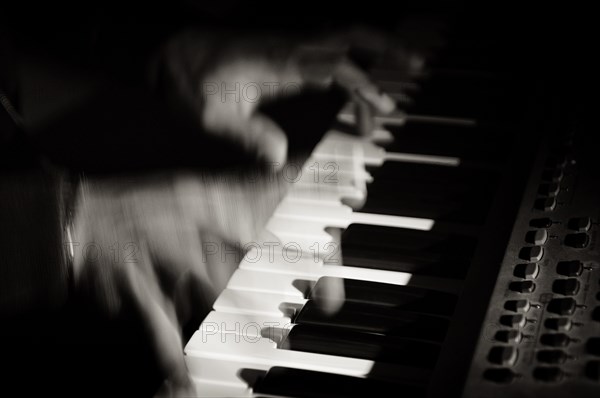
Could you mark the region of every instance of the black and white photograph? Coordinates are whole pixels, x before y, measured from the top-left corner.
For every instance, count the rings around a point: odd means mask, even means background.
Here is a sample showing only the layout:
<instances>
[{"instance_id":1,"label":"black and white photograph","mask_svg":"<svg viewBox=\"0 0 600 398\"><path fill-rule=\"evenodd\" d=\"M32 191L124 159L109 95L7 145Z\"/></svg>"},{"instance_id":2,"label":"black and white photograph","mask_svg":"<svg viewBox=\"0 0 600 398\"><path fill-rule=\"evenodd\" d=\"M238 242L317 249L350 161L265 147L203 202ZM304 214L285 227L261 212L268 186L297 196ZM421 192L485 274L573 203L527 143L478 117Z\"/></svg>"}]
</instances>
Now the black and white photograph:
<instances>
[{"instance_id":1,"label":"black and white photograph","mask_svg":"<svg viewBox=\"0 0 600 398\"><path fill-rule=\"evenodd\" d=\"M600 396L600 142L592 84L599 72L591 66L597 50L595 13L574 2L560 4L510 1L432 0L347 2L214 0L46 2L17 0L0 4L0 364L0 395L10 397L392 398L590 398Z\"/></svg>"}]
</instances>

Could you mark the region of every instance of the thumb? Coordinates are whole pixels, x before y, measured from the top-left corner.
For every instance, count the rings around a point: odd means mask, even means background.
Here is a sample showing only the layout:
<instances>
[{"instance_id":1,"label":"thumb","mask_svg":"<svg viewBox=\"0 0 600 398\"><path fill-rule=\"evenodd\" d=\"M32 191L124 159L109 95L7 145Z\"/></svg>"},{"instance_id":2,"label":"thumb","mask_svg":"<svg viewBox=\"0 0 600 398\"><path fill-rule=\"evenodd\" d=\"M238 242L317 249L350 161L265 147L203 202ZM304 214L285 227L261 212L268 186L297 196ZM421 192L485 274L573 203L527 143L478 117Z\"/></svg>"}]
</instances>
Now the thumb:
<instances>
[{"instance_id":1,"label":"thumb","mask_svg":"<svg viewBox=\"0 0 600 398\"><path fill-rule=\"evenodd\" d=\"M123 286L130 297L144 324L150 337L150 342L155 353L163 374L167 377L171 390L184 391L192 390L193 386L188 376L183 354L181 335L176 321L175 308L168 306L155 279L149 278L134 264L125 264L125 276Z\"/></svg>"},{"instance_id":2,"label":"thumb","mask_svg":"<svg viewBox=\"0 0 600 398\"><path fill-rule=\"evenodd\" d=\"M277 123L270 118L260 112L256 112L250 118L248 122L248 130L246 133L246 145L247 149L254 152L262 160L268 163L272 163L281 167L287 159L288 143L287 137L281 128Z\"/></svg>"}]
</instances>

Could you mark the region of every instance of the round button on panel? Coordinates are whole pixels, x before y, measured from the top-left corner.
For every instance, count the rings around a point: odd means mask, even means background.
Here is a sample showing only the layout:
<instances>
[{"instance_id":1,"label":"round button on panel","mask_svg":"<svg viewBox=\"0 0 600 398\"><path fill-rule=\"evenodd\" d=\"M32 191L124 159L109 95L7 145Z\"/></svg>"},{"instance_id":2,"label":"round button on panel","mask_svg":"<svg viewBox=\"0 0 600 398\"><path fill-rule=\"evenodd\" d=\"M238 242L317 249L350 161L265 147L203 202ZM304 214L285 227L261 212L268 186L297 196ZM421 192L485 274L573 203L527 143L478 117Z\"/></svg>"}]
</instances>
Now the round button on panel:
<instances>
[{"instance_id":1,"label":"round button on panel","mask_svg":"<svg viewBox=\"0 0 600 398\"><path fill-rule=\"evenodd\" d=\"M568 318L548 318L545 322L545 327L552 330L559 331L569 331L572 327L572 321Z\"/></svg>"},{"instance_id":2,"label":"round button on panel","mask_svg":"<svg viewBox=\"0 0 600 398\"><path fill-rule=\"evenodd\" d=\"M579 280L572 278L567 279L561 279L553 281L552 290L553 292L559 294L568 296L572 296L578 293L580 288L580 284Z\"/></svg>"},{"instance_id":3,"label":"round button on panel","mask_svg":"<svg viewBox=\"0 0 600 398\"><path fill-rule=\"evenodd\" d=\"M488 355L488 360L493 363L504 366L513 366L517 359L518 355L518 351L516 347L510 346L495 346L497 347L492 347Z\"/></svg>"},{"instance_id":4,"label":"round button on panel","mask_svg":"<svg viewBox=\"0 0 600 398\"><path fill-rule=\"evenodd\" d=\"M557 196L560 191L560 187L558 183L548 183L544 184L541 184L538 190L538 192L540 195L552 197Z\"/></svg>"},{"instance_id":5,"label":"round button on panel","mask_svg":"<svg viewBox=\"0 0 600 398\"><path fill-rule=\"evenodd\" d=\"M584 248L588 246L590 241L590 236L586 233L575 233L573 234L569 234L565 236L564 243L566 245L575 248Z\"/></svg>"},{"instance_id":6,"label":"round button on panel","mask_svg":"<svg viewBox=\"0 0 600 398\"><path fill-rule=\"evenodd\" d=\"M509 286L509 289L516 292L523 293L531 293L535 291L536 284L529 280L525 280L527 281L521 281L511 282Z\"/></svg>"},{"instance_id":7,"label":"round button on panel","mask_svg":"<svg viewBox=\"0 0 600 398\"><path fill-rule=\"evenodd\" d=\"M521 332L517 330L499 330L495 335L495 339L498 341L506 343L512 343L517 344L521 342L522 338L523 337Z\"/></svg>"},{"instance_id":8,"label":"round button on panel","mask_svg":"<svg viewBox=\"0 0 600 398\"><path fill-rule=\"evenodd\" d=\"M572 341L566 334L562 333L557 333L553 334L541 334L540 339L541 344L548 346L557 347L565 347Z\"/></svg>"},{"instance_id":9,"label":"round button on panel","mask_svg":"<svg viewBox=\"0 0 600 398\"><path fill-rule=\"evenodd\" d=\"M519 277L525 279L534 279L538 276L539 272L539 265L536 263L528 263L524 264L517 264L515 267L513 272L514 276Z\"/></svg>"},{"instance_id":10,"label":"round button on panel","mask_svg":"<svg viewBox=\"0 0 600 398\"><path fill-rule=\"evenodd\" d=\"M574 231L579 232L587 232L591 227L591 218L589 217L580 217L576 218L573 218L568 221L568 228Z\"/></svg>"},{"instance_id":11,"label":"round button on panel","mask_svg":"<svg viewBox=\"0 0 600 398\"><path fill-rule=\"evenodd\" d=\"M547 308L549 312L554 313L560 315L572 315L575 311L577 307L577 303L574 299L570 298L557 298L551 300L548 304Z\"/></svg>"},{"instance_id":12,"label":"round button on panel","mask_svg":"<svg viewBox=\"0 0 600 398\"><path fill-rule=\"evenodd\" d=\"M524 247L520 250L519 255L520 258L530 262L538 262L542 259L544 252L544 251L543 247L539 246L534 246L530 247Z\"/></svg>"},{"instance_id":13,"label":"round button on panel","mask_svg":"<svg viewBox=\"0 0 600 398\"><path fill-rule=\"evenodd\" d=\"M537 229L539 230L529 231L527 232L525 238L526 242L532 244L537 245L541 245L545 244L548 238L548 233L546 229Z\"/></svg>"},{"instance_id":14,"label":"round button on panel","mask_svg":"<svg viewBox=\"0 0 600 398\"><path fill-rule=\"evenodd\" d=\"M539 350L536 356L538 361L540 362L552 364L560 364L564 363L568 359L568 355L564 351L560 350Z\"/></svg>"},{"instance_id":15,"label":"round button on panel","mask_svg":"<svg viewBox=\"0 0 600 398\"><path fill-rule=\"evenodd\" d=\"M580 276L583 271L583 265L581 261L574 260L572 261L562 261L557 264L556 271L558 274L570 277Z\"/></svg>"},{"instance_id":16,"label":"round button on panel","mask_svg":"<svg viewBox=\"0 0 600 398\"><path fill-rule=\"evenodd\" d=\"M552 211L556 208L556 204L557 204L556 200L553 196L548 198L541 198L536 200L534 204L534 207L539 210L544 211Z\"/></svg>"},{"instance_id":17,"label":"round button on panel","mask_svg":"<svg viewBox=\"0 0 600 398\"><path fill-rule=\"evenodd\" d=\"M553 221L549 218L538 218L530 220L529 224L531 227L538 228L542 228L546 229L551 227L553 225Z\"/></svg>"},{"instance_id":18,"label":"round button on panel","mask_svg":"<svg viewBox=\"0 0 600 398\"><path fill-rule=\"evenodd\" d=\"M556 382L560 381L564 378L565 374L560 368L556 367L536 367L533 372L533 376L538 380L545 382Z\"/></svg>"},{"instance_id":19,"label":"round button on panel","mask_svg":"<svg viewBox=\"0 0 600 398\"><path fill-rule=\"evenodd\" d=\"M531 307L531 306L528 300L524 299L520 300L509 300L505 302L504 308L507 310L515 312L524 313L528 311Z\"/></svg>"},{"instance_id":20,"label":"round button on panel","mask_svg":"<svg viewBox=\"0 0 600 398\"><path fill-rule=\"evenodd\" d=\"M520 328L524 327L526 323L526 319L523 315L519 314L515 315L505 315L501 316L499 321L503 325L514 328Z\"/></svg>"}]
</instances>

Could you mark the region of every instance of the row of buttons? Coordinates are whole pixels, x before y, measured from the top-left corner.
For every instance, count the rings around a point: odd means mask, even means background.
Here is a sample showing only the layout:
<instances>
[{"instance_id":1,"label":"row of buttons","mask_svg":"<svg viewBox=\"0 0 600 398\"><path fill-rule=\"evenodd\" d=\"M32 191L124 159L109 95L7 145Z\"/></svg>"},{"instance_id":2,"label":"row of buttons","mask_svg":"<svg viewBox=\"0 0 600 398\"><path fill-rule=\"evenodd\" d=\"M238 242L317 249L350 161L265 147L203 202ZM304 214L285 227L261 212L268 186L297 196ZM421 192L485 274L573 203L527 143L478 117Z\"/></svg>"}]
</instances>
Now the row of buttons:
<instances>
[{"instance_id":1,"label":"row of buttons","mask_svg":"<svg viewBox=\"0 0 600 398\"><path fill-rule=\"evenodd\" d=\"M563 168L567 161L556 164L548 164L549 168L543 171L542 178L543 183L538 187L538 193L541 197L535 200L534 207L539 210L548 212L552 211L556 208L557 202L556 198L560 192L561 189L559 184L564 177Z\"/></svg>"},{"instance_id":2,"label":"row of buttons","mask_svg":"<svg viewBox=\"0 0 600 398\"><path fill-rule=\"evenodd\" d=\"M575 295L579 291L580 283L575 279L558 279L553 284L553 292L558 294L567 295ZM556 269L557 274L569 277L573 277L580 276L584 268L583 264L579 261L575 260L573 261L563 261L558 263ZM534 279L539 275L540 266L536 263L517 264L514 269L513 275L523 279ZM535 283L529 280L519 281L511 282L509 286L510 290L520 293L532 293L535 289Z\"/></svg>"},{"instance_id":3,"label":"row of buttons","mask_svg":"<svg viewBox=\"0 0 600 398\"><path fill-rule=\"evenodd\" d=\"M560 381L567 376L559 367L551 366L536 367L533 372L533 375L536 379L548 382L556 382ZM484 377L489 380L499 383L508 383L521 376L506 368L497 368L495 369L487 369L484 373ZM585 369L585 375L590 379L596 381L600 381L600 360L592 360L587 362Z\"/></svg>"},{"instance_id":4,"label":"row of buttons","mask_svg":"<svg viewBox=\"0 0 600 398\"><path fill-rule=\"evenodd\" d=\"M549 218L532 219L529 225L537 229L526 232L525 242L532 245L524 247L519 251L519 258L528 262L514 266L513 275L524 280L510 282L509 290L522 294L534 293L536 285L533 281L540 273L539 261L544 257L544 246L550 237L547 229L555 223ZM566 334L560 332L569 330L573 325L569 318L550 318L545 321L545 327L560 333L546 333L541 336L540 343L551 348L538 351L536 357L539 362L548 365L564 363L569 357L564 351L558 349L573 342ZM526 337L519 329L523 328L529 320L524 315L533 307L540 308L540 304L532 304L526 299L509 300L504 303L504 309L514 313L500 316L500 324L511 328L511 330L499 330L495 336L495 340L509 344L518 344ZM556 196L560 193L560 182L563 177L562 169L567 162L564 157L562 162L551 162L550 167L555 167L544 170L542 178L545 182L538 188L538 194L544 196L535 200L534 208L544 211L553 211L557 204ZM503 368L488 369L483 376L491 380L504 383L512 381L518 375L508 368L516 364L519 349L513 345L492 347L488 355L488 362L503 366ZM572 314L578 306L573 298L561 299L552 299L548 305L548 311L560 315ZM570 278L555 281L552 288L555 293L567 296L576 294L580 288L579 281ZM539 380L552 381L561 379L565 376L560 368L553 366L541 366L534 369L533 376ZM583 269L581 264L566 264L562 263L557 266L557 272L570 276L581 273ZM578 233L587 231L584 219L569 221L569 226ZM583 244L581 236L566 238L567 243L578 247Z\"/></svg>"},{"instance_id":5,"label":"row of buttons","mask_svg":"<svg viewBox=\"0 0 600 398\"><path fill-rule=\"evenodd\" d=\"M573 326L578 324L566 317L559 318L547 318L543 326L555 332L542 334L539 339L540 344L553 348L540 350L536 354L536 360L545 366L535 368L533 374L534 378L548 382L557 382L564 378L565 374L560 367L547 365L561 365L573 357L567 354L563 349L578 340L570 337L566 334ZM581 290L581 284L577 277L582 274L584 267L580 261L560 261L556 267L556 273L567 278L554 280L552 284L552 292L564 296L575 296ZM565 236L564 245L575 248L585 248L589 243L589 237L586 232L591 228L591 220L588 216L569 219L567 227L576 233L570 233ZM579 306L574 298L570 297L552 299L547 305L546 309L550 313L562 316L572 316ZM532 220L531 225L549 225L547 220Z\"/></svg>"},{"instance_id":6,"label":"row of buttons","mask_svg":"<svg viewBox=\"0 0 600 398\"><path fill-rule=\"evenodd\" d=\"M533 304L525 295L535 292L536 288L535 280L539 277L541 270L539 263L544 257L547 241L553 237L548 231L553 225L562 223L547 217L531 219L529 225L534 228L526 233L525 241L528 245L521 248L517 256L524 262L513 267L513 276L521 280L512 280L508 285L509 290L523 295L522 298L509 300L504 303L504 310L512 313L500 315L499 323L509 329L498 330L495 335L495 340L507 345L498 345L491 348L487 358L490 363L501 366L487 369L484 373L484 378L500 383L507 383L524 375L519 374L511 369L517 362L519 355L518 344L525 339L535 338L521 332L528 322L536 322L536 316L526 317L531 308L541 308L541 304ZM532 376L536 379L547 382L556 382L570 376L561 367L570 360L576 359L569 353L569 346L580 341L567 334L571 329L581 325L570 318L582 305L577 302L576 297L582 290L582 283L578 278L586 268L580 260L557 262L556 273L562 277L554 280L551 285L551 291L560 297L552 298L545 306L550 317L546 318L543 325L547 331L538 336L540 346L535 353L535 358L539 364L533 369ZM542 176L543 183L538 188L538 196L534 203L535 209L548 212L554 211L559 203L557 197L561 191L560 183L563 179L567 158L563 156L549 160ZM576 217L569 220L566 224L568 231L562 243L566 246L577 249L587 248L591 240L588 232L593 224L590 217ZM592 359L585 364L585 374L591 379L600 381L600 360ZM591 355L600 356L600 338L592 338L585 342L586 351ZM600 323L600 305L593 310L592 318ZM600 292L596 298L600 300Z\"/></svg>"},{"instance_id":7,"label":"row of buttons","mask_svg":"<svg viewBox=\"0 0 600 398\"><path fill-rule=\"evenodd\" d=\"M586 232L592 227L592 221L590 217L577 217L569 220L567 225L569 229L577 233L570 233L565 236L564 243L567 246L575 248L584 248L588 246L590 241L590 237ZM530 221L530 226L539 229L534 231L529 231L525 238L527 242L538 246L544 244L548 238L548 234L546 229L551 227L555 222L548 218L538 218ZM520 257L526 260L532 254L525 250Z\"/></svg>"},{"instance_id":8,"label":"row of buttons","mask_svg":"<svg viewBox=\"0 0 600 398\"><path fill-rule=\"evenodd\" d=\"M524 281L514 281L509 284L509 290L521 293L532 293L535 289L535 283L529 279L534 279L538 276L540 269L537 262L541 260L544 254L543 246L549 238L546 228L527 232L525 236L525 242L535 245L531 247L523 247L519 253L520 258L529 262L515 265L513 272L514 276L524 279ZM511 328L510 330L499 330L495 336L495 340L506 344L518 344L526 337L520 330L527 324L528 320L524 314L529 311L532 306L539 308L539 305L532 305L526 298L516 300L509 300L504 303L504 309L518 314L505 314L500 316L499 323L504 326ZM490 350L487 358L490 363L507 367L515 366L518 356L518 348L513 345L493 346ZM489 369L484 376L498 382L512 380L514 373L507 368L501 369Z\"/></svg>"}]
</instances>

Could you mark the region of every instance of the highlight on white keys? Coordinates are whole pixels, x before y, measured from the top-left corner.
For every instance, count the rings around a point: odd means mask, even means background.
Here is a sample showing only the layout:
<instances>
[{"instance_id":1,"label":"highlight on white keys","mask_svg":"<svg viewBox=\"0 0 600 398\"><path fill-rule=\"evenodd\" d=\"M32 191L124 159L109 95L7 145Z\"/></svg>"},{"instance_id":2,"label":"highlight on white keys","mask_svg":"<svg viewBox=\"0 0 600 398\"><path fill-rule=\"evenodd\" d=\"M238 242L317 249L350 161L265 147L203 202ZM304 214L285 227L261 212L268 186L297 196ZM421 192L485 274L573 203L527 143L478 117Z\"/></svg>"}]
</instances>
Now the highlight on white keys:
<instances>
[{"instance_id":1,"label":"highlight on white keys","mask_svg":"<svg viewBox=\"0 0 600 398\"><path fill-rule=\"evenodd\" d=\"M460 165L460 159L455 157L394 152L388 152L382 147L378 145L371 140L363 137L356 137L340 132L332 132L325 137L317 146L314 153L315 158L330 158L336 155L338 159L347 159L352 157L354 153L354 145L361 145L363 149L365 164L369 166L380 166L386 161L404 162L413 163L430 164L444 166L453 166L455 167Z\"/></svg>"},{"instance_id":2,"label":"highlight on white keys","mask_svg":"<svg viewBox=\"0 0 600 398\"><path fill-rule=\"evenodd\" d=\"M267 223L267 229L276 234L276 231L282 231L286 219L319 223L324 227L330 227L345 228L354 223L421 230L431 230L434 224L434 220L430 219L404 216L396 216L381 214L364 213L353 211L351 207L343 204L336 205L305 203L303 202L285 198L278 207L274 217Z\"/></svg>"}]
</instances>

